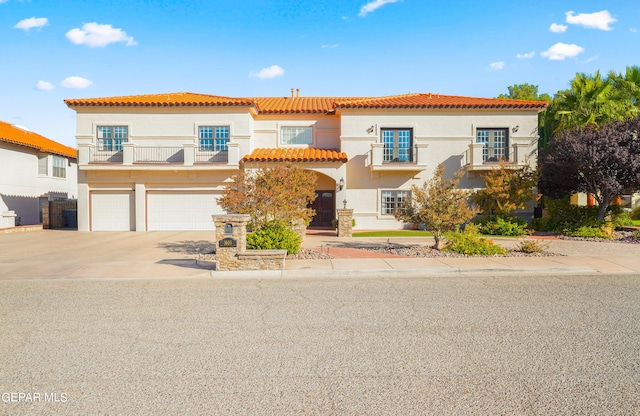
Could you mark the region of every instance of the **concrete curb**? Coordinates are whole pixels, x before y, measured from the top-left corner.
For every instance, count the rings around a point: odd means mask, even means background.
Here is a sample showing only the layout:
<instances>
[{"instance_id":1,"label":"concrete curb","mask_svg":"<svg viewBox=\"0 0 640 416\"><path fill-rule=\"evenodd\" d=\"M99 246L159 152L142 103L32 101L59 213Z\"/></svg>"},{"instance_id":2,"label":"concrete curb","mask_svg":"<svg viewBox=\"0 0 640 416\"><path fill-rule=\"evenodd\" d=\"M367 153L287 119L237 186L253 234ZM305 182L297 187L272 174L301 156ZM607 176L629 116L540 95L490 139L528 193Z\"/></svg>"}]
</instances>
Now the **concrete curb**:
<instances>
[{"instance_id":1,"label":"concrete curb","mask_svg":"<svg viewBox=\"0 0 640 416\"><path fill-rule=\"evenodd\" d=\"M525 275L550 275L600 274L600 271L590 268L568 266L551 268L545 267L535 267L513 268L509 267L499 268L434 268L412 269L374 269L356 270L312 269L237 271L211 271L211 277L215 279L287 279L310 278L403 278L457 276L488 276L509 274L518 276Z\"/></svg>"}]
</instances>

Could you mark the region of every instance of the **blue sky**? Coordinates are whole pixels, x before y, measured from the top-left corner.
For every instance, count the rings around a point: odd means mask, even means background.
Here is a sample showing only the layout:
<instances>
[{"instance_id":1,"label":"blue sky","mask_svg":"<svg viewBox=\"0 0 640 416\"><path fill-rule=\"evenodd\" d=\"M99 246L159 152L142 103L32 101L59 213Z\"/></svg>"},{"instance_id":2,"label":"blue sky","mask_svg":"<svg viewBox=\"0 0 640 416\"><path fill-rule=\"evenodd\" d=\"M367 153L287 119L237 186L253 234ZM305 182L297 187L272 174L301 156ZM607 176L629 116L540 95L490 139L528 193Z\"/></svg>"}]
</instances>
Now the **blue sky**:
<instances>
[{"instance_id":1,"label":"blue sky","mask_svg":"<svg viewBox=\"0 0 640 416\"><path fill-rule=\"evenodd\" d=\"M640 4L635 0L518 1L508 0L347 0L341 1L279 0L209 1L121 0L0 0L0 120L19 125L67 145L75 146L75 112L67 108L63 99L185 91L226 96L288 96L292 88L299 88L305 96L375 96L420 92L487 97L505 93L509 84L532 83L551 95L566 87L577 72L623 72L626 66L640 65Z\"/></svg>"}]
</instances>

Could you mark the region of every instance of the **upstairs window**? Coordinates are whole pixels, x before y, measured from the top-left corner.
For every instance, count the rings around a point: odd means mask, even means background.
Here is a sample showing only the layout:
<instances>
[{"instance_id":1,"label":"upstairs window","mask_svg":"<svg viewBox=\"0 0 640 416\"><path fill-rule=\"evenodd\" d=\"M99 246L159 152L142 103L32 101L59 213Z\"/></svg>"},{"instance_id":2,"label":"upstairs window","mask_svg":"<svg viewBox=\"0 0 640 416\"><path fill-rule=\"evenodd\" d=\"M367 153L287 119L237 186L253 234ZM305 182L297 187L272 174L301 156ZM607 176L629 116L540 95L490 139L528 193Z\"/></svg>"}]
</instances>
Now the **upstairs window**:
<instances>
[{"instance_id":1,"label":"upstairs window","mask_svg":"<svg viewBox=\"0 0 640 416\"><path fill-rule=\"evenodd\" d=\"M508 129L504 128L496 129L484 129L477 129L477 134L476 143L484 143L483 152L483 161L488 161L492 162L505 161L509 161L508 142Z\"/></svg>"},{"instance_id":2,"label":"upstairs window","mask_svg":"<svg viewBox=\"0 0 640 416\"><path fill-rule=\"evenodd\" d=\"M97 129L98 146L100 150L113 151L122 151L123 149L122 144L128 142L128 126L98 126Z\"/></svg>"},{"instance_id":3,"label":"upstairs window","mask_svg":"<svg viewBox=\"0 0 640 416\"><path fill-rule=\"evenodd\" d=\"M294 126L282 126L281 129L281 144L286 145L311 145L313 142L313 131L312 127Z\"/></svg>"},{"instance_id":4,"label":"upstairs window","mask_svg":"<svg viewBox=\"0 0 640 416\"><path fill-rule=\"evenodd\" d=\"M382 190L381 193L381 211L380 211L382 215L393 215L396 210L403 210L405 204L410 202L411 195L411 191L391 190Z\"/></svg>"},{"instance_id":5,"label":"upstairs window","mask_svg":"<svg viewBox=\"0 0 640 416\"><path fill-rule=\"evenodd\" d=\"M228 151L229 135L229 126L203 126L199 128L199 148L203 151Z\"/></svg>"},{"instance_id":6,"label":"upstairs window","mask_svg":"<svg viewBox=\"0 0 640 416\"><path fill-rule=\"evenodd\" d=\"M66 178L66 173L67 159L59 156L53 156L53 177L60 178Z\"/></svg>"},{"instance_id":7,"label":"upstairs window","mask_svg":"<svg viewBox=\"0 0 640 416\"><path fill-rule=\"evenodd\" d=\"M48 170L48 155L38 155L38 175L41 176L47 176L49 175Z\"/></svg>"},{"instance_id":8,"label":"upstairs window","mask_svg":"<svg viewBox=\"0 0 640 416\"><path fill-rule=\"evenodd\" d=\"M395 128L391 129L383 128L381 130L383 147L383 162L413 162L413 133L412 129L400 128Z\"/></svg>"}]
</instances>

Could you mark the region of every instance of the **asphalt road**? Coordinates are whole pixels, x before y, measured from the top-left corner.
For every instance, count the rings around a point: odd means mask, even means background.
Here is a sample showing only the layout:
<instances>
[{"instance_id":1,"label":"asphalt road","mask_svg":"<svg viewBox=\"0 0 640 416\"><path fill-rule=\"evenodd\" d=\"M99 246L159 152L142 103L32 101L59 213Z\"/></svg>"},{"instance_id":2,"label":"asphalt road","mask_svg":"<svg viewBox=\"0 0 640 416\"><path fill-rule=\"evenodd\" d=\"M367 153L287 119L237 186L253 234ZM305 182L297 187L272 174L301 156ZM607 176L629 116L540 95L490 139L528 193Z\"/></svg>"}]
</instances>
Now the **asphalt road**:
<instances>
[{"instance_id":1,"label":"asphalt road","mask_svg":"<svg viewBox=\"0 0 640 416\"><path fill-rule=\"evenodd\" d=\"M193 279L169 280L58 280L0 281L0 415L54 414L288 414L421 414L508 414L627 415L640 413L640 276L624 275L551 277L456 277L323 280L235 280Z\"/></svg>"}]
</instances>

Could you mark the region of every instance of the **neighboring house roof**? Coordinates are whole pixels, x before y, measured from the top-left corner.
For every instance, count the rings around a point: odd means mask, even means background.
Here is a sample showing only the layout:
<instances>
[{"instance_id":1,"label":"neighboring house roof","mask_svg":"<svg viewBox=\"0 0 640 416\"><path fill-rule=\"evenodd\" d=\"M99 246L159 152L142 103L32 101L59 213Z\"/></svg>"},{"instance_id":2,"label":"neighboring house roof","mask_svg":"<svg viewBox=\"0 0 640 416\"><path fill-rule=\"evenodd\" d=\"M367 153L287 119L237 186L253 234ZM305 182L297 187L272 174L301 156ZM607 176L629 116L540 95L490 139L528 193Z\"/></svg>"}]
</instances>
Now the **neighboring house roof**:
<instances>
[{"instance_id":1,"label":"neighboring house roof","mask_svg":"<svg viewBox=\"0 0 640 416\"><path fill-rule=\"evenodd\" d=\"M244 157L242 161L249 162L272 162L276 161L303 162L339 162L346 163L348 160L347 154L333 149L309 148L256 148L251 154Z\"/></svg>"},{"instance_id":2,"label":"neighboring house roof","mask_svg":"<svg viewBox=\"0 0 640 416\"><path fill-rule=\"evenodd\" d=\"M78 99L69 99L64 101L69 107L92 106L122 106L126 107L147 106L253 106L259 114L299 114L304 113L327 114L332 113L339 109L530 109L543 110L549 104L540 101L514 100L495 98L481 98L435 94L409 94L381 97L273 97L237 98L182 92L177 93Z\"/></svg>"},{"instance_id":3,"label":"neighboring house roof","mask_svg":"<svg viewBox=\"0 0 640 416\"><path fill-rule=\"evenodd\" d=\"M50 153L76 159L77 157L77 150L73 148L66 146L35 133L5 122L0 121L0 141L12 143L36 149L41 152L46 153Z\"/></svg>"}]
</instances>

